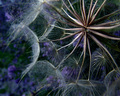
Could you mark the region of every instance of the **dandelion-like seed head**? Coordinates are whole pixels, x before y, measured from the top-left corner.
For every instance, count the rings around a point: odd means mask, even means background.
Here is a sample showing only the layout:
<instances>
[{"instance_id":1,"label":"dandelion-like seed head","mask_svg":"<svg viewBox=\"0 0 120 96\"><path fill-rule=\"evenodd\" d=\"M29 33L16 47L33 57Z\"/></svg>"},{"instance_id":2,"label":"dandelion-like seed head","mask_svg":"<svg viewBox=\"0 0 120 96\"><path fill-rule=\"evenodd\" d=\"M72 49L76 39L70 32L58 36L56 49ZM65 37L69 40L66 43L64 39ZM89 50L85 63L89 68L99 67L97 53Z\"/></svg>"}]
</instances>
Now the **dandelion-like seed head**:
<instances>
[{"instance_id":1,"label":"dandelion-like seed head","mask_svg":"<svg viewBox=\"0 0 120 96\"><path fill-rule=\"evenodd\" d=\"M59 39L53 40L51 41L55 41L64 40L73 36L75 37L71 42L57 49L60 50L67 47L71 45L76 41L77 41L73 49L65 58L61 63L65 60L70 57L77 48L82 41L83 38L83 54L82 56L83 58L81 66L79 73L79 75L80 75L83 65L85 61L86 53L87 48L88 50L91 61L91 45L90 41L91 39L97 44L99 48L105 52L115 65L118 69L118 67L114 59L110 53L107 49L101 42L101 37L104 41L104 39L116 40L120 40L120 38L110 34L107 32L109 31L119 27L120 25L120 21L119 19L106 22L107 19L111 17L120 12L120 9L110 13L103 16L100 15L100 11L101 12L103 7L104 7L107 0L103 0L103 1L98 7L97 5L99 0L96 0L94 3L94 0L91 0L88 11L85 5L85 0L79 0L79 8L77 7L79 11L80 12L76 11L74 4L69 0L65 1L66 0L62 0L63 6L60 11L55 7L47 3L45 3L61 17L60 19L56 18L53 14L52 16L57 22L63 24L67 25L67 27L65 28L60 26L52 25L53 26L56 28L61 29L59 30L64 30L65 32L63 37ZM79 79L79 76L78 77Z\"/></svg>"},{"instance_id":2,"label":"dandelion-like seed head","mask_svg":"<svg viewBox=\"0 0 120 96\"><path fill-rule=\"evenodd\" d=\"M15 39L15 38L25 36L27 41L28 41L32 50L31 62L27 68L23 72L22 78L29 72L29 76L34 77L34 76L39 77L37 81L41 82L42 88L47 86L44 85L48 82L47 87L51 87L55 81L56 83L52 91L48 94L57 89L57 96L61 95L62 96L75 96L73 95L80 96L94 96L101 96L103 93L105 88L104 84L99 82L90 80L91 75L96 74L96 78L98 76L96 72L100 70L103 71L99 74L103 79L107 73L105 69L107 64L111 65L113 69L119 70L119 68L111 54L108 50L103 44L103 43L114 49L111 45L109 44L108 40L120 41L120 37L110 34L112 32L119 30L120 22L120 18L110 20L110 18L116 16L114 15L120 14L120 9L116 10L112 12L104 13L106 8L105 7L108 0L87 0L89 1L81 0L37 0L38 4L37 3L31 4L32 6L27 14L17 23L13 24L10 31L11 36L7 43L9 43ZM40 25L39 28L35 26L36 31L34 32L30 27L33 22L37 20L38 16L40 16L40 22L38 24ZM41 59L40 54L40 49L41 51L42 57L48 57L47 60L51 61L49 62L45 60L38 61ZM93 49L94 51L97 45L100 50L97 50L99 54L98 55L96 51L92 54ZM97 92L99 88L102 89L101 92ZM87 55L89 57L88 62L86 59ZM68 58L72 55L75 56L72 58ZM59 44L59 41L63 43ZM40 43L43 43L42 47ZM66 51L62 52L62 49ZM75 52L78 55L74 55ZM98 89L96 92L96 86ZM91 70L92 72L94 74L91 74ZM108 64L108 60L110 63ZM51 84L50 86L49 81ZM88 90L89 92L85 91Z\"/></svg>"}]
</instances>

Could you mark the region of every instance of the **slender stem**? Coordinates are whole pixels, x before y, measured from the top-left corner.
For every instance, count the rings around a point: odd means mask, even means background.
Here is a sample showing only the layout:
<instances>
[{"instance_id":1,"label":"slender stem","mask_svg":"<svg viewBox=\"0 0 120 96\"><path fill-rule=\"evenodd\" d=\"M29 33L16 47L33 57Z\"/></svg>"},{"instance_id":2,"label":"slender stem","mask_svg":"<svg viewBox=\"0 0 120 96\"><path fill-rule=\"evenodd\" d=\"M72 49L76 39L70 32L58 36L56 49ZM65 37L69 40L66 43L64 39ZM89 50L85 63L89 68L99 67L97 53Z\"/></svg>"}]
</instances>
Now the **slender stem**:
<instances>
[{"instance_id":1,"label":"slender stem","mask_svg":"<svg viewBox=\"0 0 120 96\"><path fill-rule=\"evenodd\" d=\"M83 53L84 51L82 63L80 68L76 82L78 82L78 81L80 77L81 72L84 64L86 53L86 49L87 43L86 45L87 41L87 35L85 31L84 36L84 44Z\"/></svg>"},{"instance_id":2,"label":"slender stem","mask_svg":"<svg viewBox=\"0 0 120 96\"><path fill-rule=\"evenodd\" d=\"M78 26L80 25L78 24L77 24L64 16L53 6L47 3L44 4L46 4L58 13L62 18L70 23L75 25ZM58 19L57 17L56 19Z\"/></svg>"},{"instance_id":3,"label":"slender stem","mask_svg":"<svg viewBox=\"0 0 120 96\"><path fill-rule=\"evenodd\" d=\"M94 15L91 20L89 24L90 25L98 14L101 9L104 5L106 1L107 0L104 0L102 4Z\"/></svg>"},{"instance_id":4,"label":"slender stem","mask_svg":"<svg viewBox=\"0 0 120 96\"><path fill-rule=\"evenodd\" d=\"M52 41L58 41L66 39L75 35L83 31L79 31L74 33L73 33L69 35L59 39L51 40Z\"/></svg>"},{"instance_id":5,"label":"slender stem","mask_svg":"<svg viewBox=\"0 0 120 96\"><path fill-rule=\"evenodd\" d=\"M90 75L91 65L91 56L92 58L91 54L91 50L90 45L88 37L87 39L88 51L89 51L90 59L89 71L88 76L88 81L90 79Z\"/></svg>"},{"instance_id":6,"label":"slender stem","mask_svg":"<svg viewBox=\"0 0 120 96\"><path fill-rule=\"evenodd\" d=\"M91 25L97 23L98 23L108 18L113 15L114 15L119 12L120 14L120 9L118 10L117 10L111 13L100 18L92 22Z\"/></svg>"},{"instance_id":7,"label":"slender stem","mask_svg":"<svg viewBox=\"0 0 120 96\"><path fill-rule=\"evenodd\" d=\"M75 50L79 45L83 37L83 33L80 37L80 39L75 46L71 52L62 60L56 68L58 68L66 59L70 57Z\"/></svg>"},{"instance_id":8,"label":"slender stem","mask_svg":"<svg viewBox=\"0 0 120 96\"><path fill-rule=\"evenodd\" d=\"M92 8L90 16L90 20L92 18L96 5L98 1L99 0L96 0L96 1L93 7Z\"/></svg>"},{"instance_id":9,"label":"slender stem","mask_svg":"<svg viewBox=\"0 0 120 96\"><path fill-rule=\"evenodd\" d=\"M120 21L120 20L114 20L116 21L111 21L99 24L95 25L91 25L94 27L99 27L102 26L100 27L104 26L108 26L118 25ZM117 25L117 23L118 23L118 24ZM111 25L111 24L112 24L113 25Z\"/></svg>"},{"instance_id":10,"label":"slender stem","mask_svg":"<svg viewBox=\"0 0 120 96\"><path fill-rule=\"evenodd\" d=\"M86 26L86 15L85 8L85 4L84 0L82 0L82 9L84 17L85 23Z\"/></svg>"},{"instance_id":11,"label":"slender stem","mask_svg":"<svg viewBox=\"0 0 120 96\"><path fill-rule=\"evenodd\" d=\"M90 14L92 6L93 0L91 0L91 1L88 14L87 19L87 26L90 20Z\"/></svg>"},{"instance_id":12,"label":"slender stem","mask_svg":"<svg viewBox=\"0 0 120 96\"><path fill-rule=\"evenodd\" d=\"M53 25L51 25L51 26L64 30L70 31L74 31L83 30L83 28L65 28Z\"/></svg>"},{"instance_id":13,"label":"slender stem","mask_svg":"<svg viewBox=\"0 0 120 96\"><path fill-rule=\"evenodd\" d=\"M79 38L81 38L79 37L83 34L81 33L79 33L77 37L73 39L73 41L66 45L59 48L58 51L66 47L71 45Z\"/></svg>"},{"instance_id":14,"label":"slender stem","mask_svg":"<svg viewBox=\"0 0 120 96\"><path fill-rule=\"evenodd\" d=\"M98 30L105 29L112 29L117 27L120 26L120 24L116 24L118 25L113 25L112 27L112 25L108 27L107 25L107 27L101 26L96 26L94 27L92 26L86 28L90 29Z\"/></svg>"},{"instance_id":15,"label":"slender stem","mask_svg":"<svg viewBox=\"0 0 120 96\"><path fill-rule=\"evenodd\" d=\"M79 21L76 19L72 17L62 8L62 9L67 16L72 20L75 21L73 22L79 25L82 26L84 25Z\"/></svg>"},{"instance_id":16,"label":"slender stem","mask_svg":"<svg viewBox=\"0 0 120 96\"><path fill-rule=\"evenodd\" d=\"M115 40L120 40L120 37L114 37L103 34L93 30L90 30L91 33L92 31L92 33L102 37L105 38Z\"/></svg>"}]
</instances>

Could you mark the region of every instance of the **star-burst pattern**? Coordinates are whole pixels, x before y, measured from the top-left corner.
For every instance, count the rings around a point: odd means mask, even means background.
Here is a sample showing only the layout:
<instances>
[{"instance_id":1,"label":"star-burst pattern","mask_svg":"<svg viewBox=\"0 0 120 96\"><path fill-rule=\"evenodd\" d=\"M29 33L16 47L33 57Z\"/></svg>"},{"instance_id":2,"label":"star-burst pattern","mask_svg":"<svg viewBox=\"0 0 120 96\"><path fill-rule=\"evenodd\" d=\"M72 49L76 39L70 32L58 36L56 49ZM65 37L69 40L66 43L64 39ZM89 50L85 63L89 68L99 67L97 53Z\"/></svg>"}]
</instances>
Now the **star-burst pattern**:
<instances>
[{"instance_id":1,"label":"star-burst pattern","mask_svg":"<svg viewBox=\"0 0 120 96\"><path fill-rule=\"evenodd\" d=\"M81 68L79 73L81 73L81 70L85 60L86 53L86 49L88 48L90 59L91 61L91 51L89 39L91 39L105 52L106 52L111 59L114 63L117 68L118 68L116 63L112 56L107 49L100 41L98 38L98 37L107 39L116 40L120 40L120 38L115 36L111 35L105 31L102 30L110 30L116 28L120 26L120 21L119 19L114 21L104 21L108 18L114 15L119 13L120 11L120 9L106 15L99 18L97 17L100 12L104 6L107 0L104 0L100 6L98 7L97 8L97 4L99 0L96 0L93 4L93 0L91 0L91 2L88 10L86 10L85 3L85 1L84 0L80 0L80 9L79 7L80 14L78 13L77 12L72 4L69 0L64 1L65 0L62 0L62 2L65 7L61 9L63 10L61 11L65 14L64 15L60 12L53 6L49 4L45 3L61 16L62 19L59 19L54 16L52 17L57 21L63 24L65 24L71 26L71 28L65 28L58 26L52 25L55 27L59 29L70 31L74 32L70 34L59 39L54 40L52 41L56 41L63 40L72 36L75 36L75 38L68 44L58 49L59 50L68 46L72 45L76 40L78 41L77 43L71 52L67 55L66 59L72 54L79 45L83 38L83 58ZM69 6L67 5L68 3L69 5ZM67 1L67 3L65 2Z\"/></svg>"}]
</instances>

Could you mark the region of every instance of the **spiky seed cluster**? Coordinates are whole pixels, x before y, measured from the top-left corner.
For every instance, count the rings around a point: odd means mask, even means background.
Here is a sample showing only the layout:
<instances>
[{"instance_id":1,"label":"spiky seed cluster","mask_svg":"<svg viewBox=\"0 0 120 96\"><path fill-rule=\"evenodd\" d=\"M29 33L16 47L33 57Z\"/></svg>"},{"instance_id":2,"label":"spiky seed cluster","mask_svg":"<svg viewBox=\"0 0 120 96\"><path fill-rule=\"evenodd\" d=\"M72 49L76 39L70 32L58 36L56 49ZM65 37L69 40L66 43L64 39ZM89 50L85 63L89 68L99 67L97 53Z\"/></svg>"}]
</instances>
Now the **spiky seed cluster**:
<instances>
[{"instance_id":1,"label":"spiky seed cluster","mask_svg":"<svg viewBox=\"0 0 120 96\"><path fill-rule=\"evenodd\" d=\"M103 0L102 4L98 7L97 6L99 0L95 0L95 2L91 0L88 12L86 10L85 4L84 0L80 0L80 14L78 14L70 0L59 0L57 1L62 1L62 3L64 6L64 8L62 8L62 12L66 15L64 15L56 9L58 7L54 7L51 2L50 4L48 1L55 1L57 0L37 0L41 3L34 8L32 9L30 14L26 15L27 16L20 24L16 25L13 26L14 31L10 31L12 35L11 36L12 40L10 41L14 40L19 34L20 36L24 35L29 38L27 40L29 41L32 48L32 53L33 51L32 58L33 60L23 73L23 78L29 71L29 75L36 74L37 74L39 78L38 78L40 82L42 78L45 78L41 84L41 85L46 83L45 80L46 78L50 83L49 77L47 76L51 76L55 77L55 80L62 80L57 83L57 86L59 82L61 87L61 84L63 88L58 87L64 90L60 90L56 96L58 96L62 93L60 92L63 91L61 96L69 96L73 93L77 93L76 94L72 94L74 96L81 95L80 91L84 93L81 94L85 94L85 96L89 95L90 96L95 96L94 91L92 90L97 88L92 88L98 86L99 88L104 90L104 88L100 88L101 84L98 84L96 81L94 82L89 81L90 74L90 70L95 71L91 69L93 68L89 68L88 80L81 80L85 77L82 77L82 79L80 79L81 72L84 68L83 67L86 55L86 51L87 47L89 52L90 58L90 66L92 67L91 65L92 61L91 50L91 46L90 39L92 39L100 48L105 54L108 58L112 59L112 60L117 68L119 68L118 67L115 61L109 52L103 45L100 41L98 37L114 40L120 40L120 38L113 36L112 36L105 32L107 31L103 31L104 29L109 30L116 28L120 26L120 20L119 20L104 22L106 19L120 12L120 9L116 11L99 18L97 18L98 15L102 9L105 4L106 0ZM46 27L44 31L48 34L47 35L43 35L45 40L48 35L51 31L53 27L54 27L67 31L73 31L68 34L68 35L64 37L59 39L53 40L51 41L59 41L74 36L75 38L68 44L59 48L58 50L62 49L73 44L76 40L77 42L72 51L61 61L59 65L70 56L74 52L81 42L83 42L83 50L81 53L80 59L81 58L83 54L83 58L82 63L80 67L78 65L79 59L77 62L76 58L73 63L69 60L72 64L69 66L75 67L75 71L71 68L70 70L69 67L64 71L69 72L63 75L67 75L69 74L71 80L72 77L74 81L74 78L75 78L76 82L73 82L72 82L69 80L65 81L65 79L58 67L51 63L46 61L38 61L38 58L40 53L40 49L39 42L41 41L41 37L37 36L34 31L33 31L27 26L29 25L33 22L40 13L42 8L43 8L42 4L45 4L49 6L52 10L50 10L50 12L52 11L58 13L56 14L52 14L52 17L62 24L69 25L70 25L70 28L65 28L53 25L51 29L47 33L46 31L47 29ZM60 19L57 18L58 14L62 18ZM99 65L101 66L99 62L99 64L95 64L95 66ZM75 77L73 77L71 76L73 73ZM78 69L77 71L75 65L76 65ZM52 83L51 85L47 84L50 86L54 84ZM100 95L95 95L98 96L102 96L97 92ZM90 91L86 91L84 90L89 90ZM67 85L64 84L68 83L67 84ZM74 64L73 66L71 65Z\"/></svg>"},{"instance_id":2,"label":"spiky seed cluster","mask_svg":"<svg viewBox=\"0 0 120 96\"><path fill-rule=\"evenodd\" d=\"M95 17L100 13L100 12L102 8L107 0L104 0L100 6L98 7L100 8L96 8L96 6L99 0L96 0L94 4L93 5L93 0L91 0L91 1L88 12L86 12L85 5L85 4L84 0L80 0L80 9L81 15L77 13L77 12L74 8L71 2L68 0L67 1L69 5L69 7L64 0L62 0L63 3L65 7L68 11L68 13L63 7L62 10L66 16L62 15L55 7L46 3L49 6L57 12L65 22L56 18L55 18L58 22L66 24L72 26L71 28L65 28L57 26L53 26L55 27L64 30L70 31L74 31L74 33L72 33L64 37L53 41L57 41L65 39L75 35L77 35L70 43L58 49L61 49L71 45L72 44L79 38L79 40L71 52L66 58L67 59L75 50L79 45L80 44L82 39L84 39L83 44L83 53L84 51L82 63L80 71L81 73L82 66L83 66L86 54L86 48L88 47L90 58L91 61L91 51L89 39L91 38L101 49L105 51L112 60L117 68L119 68L118 67L115 61L112 56L109 52L97 38L98 35L99 37L114 40L120 40L120 38L115 36L111 36L110 34L106 34L106 32L100 30L104 30L104 29L108 30L113 29L119 26L120 26L120 20L111 21L107 22L103 22L106 21L104 20L116 14L120 11L120 9L113 12L102 17L98 18ZM89 14L86 14L87 13ZM103 23L100 23L101 22Z\"/></svg>"}]
</instances>

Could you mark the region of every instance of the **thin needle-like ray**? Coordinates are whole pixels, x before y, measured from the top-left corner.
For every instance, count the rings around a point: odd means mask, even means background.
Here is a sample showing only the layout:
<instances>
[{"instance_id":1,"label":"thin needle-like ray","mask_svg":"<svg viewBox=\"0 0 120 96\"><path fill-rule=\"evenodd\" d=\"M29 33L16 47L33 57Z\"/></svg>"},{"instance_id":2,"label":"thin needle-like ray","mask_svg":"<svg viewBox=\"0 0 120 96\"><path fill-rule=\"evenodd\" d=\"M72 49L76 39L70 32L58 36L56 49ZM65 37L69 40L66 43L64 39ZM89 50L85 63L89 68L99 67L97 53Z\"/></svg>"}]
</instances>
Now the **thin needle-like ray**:
<instances>
[{"instance_id":1,"label":"thin needle-like ray","mask_svg":"<svg viewBox=\"0 0 120 96\"><path fill-rule=\"evenodd\" d=\"M66 4L64 1L65 0L62 0L64 5L65 5L65 6L69 11L72 15L82 22L82 20L78 14L77 14L75 10L74 9L74 14L71 9L70 11L70 9ZM69 1L70 5L71 7L71 3Z\"/></svg>"},{"instance_id":2,"label":"thin needle-like ray","mask_svg":"<svg viewBox=\"0 0 120 96\"><path fill-rule=\"evenodd\" d=\"M93 30L90 30L91 33L92 31L92 33L102 37L105 38L115 40L120 40L120 38L118 37L114 37L103 34Z\"/></svg>"},{"instance_id":3,"label":"thin needle-like ray","mask_svg":"<svg viewBox=\"0 0 120 96\"><path fill-rule=\"evenodd\" d=\"M88 35L95 41L97 45L107 53L110 57L118 70L119 70L119 68L116 63L114 59L107 49L98 41L95 37L90 34Z\"/></svg>"},{"instance_id":4,"label":"thin needle-like ray","mask_svg":"<svg viewBox=\"0 0 120 96\"><path fill-rule=\"evenodd\" d=\"M66 45L61 47L62 48L57 49L58 51L66 47L71 45L72 44L79 38L81 38L79 37L83 34L81 33L79 33L77 37L74 39L73 40L73 41Z\"/></svg>"},{"instance_id":5,"label":"thin needle-like ray","mask_svg":"<svg viewBox=\"0 0 120 96\"><path fill-rule=\"evenodd\" d=\"M67 0L74 13L76 13L76 12L71 3L69 0Z\"/></svg>"},{"instance_id":6,"label":"thin needle-like ray","mask_svg":"<svg viewBox=\"0 0 120 96\"><path fill-rule=\"evenodd\" d=\"M67 57L64 58L56 68L58 68L66 59L70 57L75 50L79 45L83 37L83 33L82 36L81 36L79 41L77 43L73 49L67 56Z\"/></svg>"},{"instance_id":7,"label":"thin needle-like ray","mask_svg":"<svg viewBox=\"0 0 120 96\"><path fill-rule=\"evenodd\" d=\"M93 0L91 0L91 1L88 14L87 19L87 25L89 23L90 19L90 14L92 6Z\"/></svg>"},{"instance_id":8,"label":"thin needle-like ray","mask_svg":"<svg viewBox=\"0 0 120 96\"><path fill-rule=\"evenodd\" d=\"M91 81L88 80L89 82L93 87L95 91L99 94L99 96L101 95L100 94L97 89L96 91L96 87L95 89L94 86ZM94 96L96 96L95 93ZM93 93L94 93L94 92L93 91Z\"/></svg>"},{"instance_id":9,"label":"thin needle-like ray","mask_svg":"<svg viewBox=\"0 0 120 96\"><path fill-rule=\"evenodd\" d=\"M86 23L86 17L85 6L84 0L82 0L82 6L84 18L84 19Z\"/></svg>"},{"instance_id":10,"label":"thin needle-like ray","mask_svg":"<svg viewBox=\"0 0 120 96\"><path fill-rule=\"evenodd\" d=\"M12 41L16 39L16 38L20 33L22 29L25 25L22 23L20 23L20 24L16 26L17 27L13 30L14 31L9 34L10 35L7 42L7 46L6 49ZM11 30L10 29L10 31L11 31ZM22 33L21 32L21 34L22 34Z\"/></svg>"},{"instance_id":11,"label":"thin needle-like ray","mask_svg":"<svg viewBox=\"0 0 120 96\"><path fill-rule=\"evenodd\" d=\"M113 15L114 15L119 12L120 14L120 9L118 10L117 10L111 13L100 18L92 22L91 24L99 23L99 22L104 20L108 18Z\"/></svg>"},{"instance_id":12,"label":"thin needle-like ray","mask_svg":"<svg viewBox=\"0 0 120 96\"><path fill-rule=\"evenodd\" d=\"M75 35L83 31L79 31L74 33L73 33L69 35L59 39L51 40L52 41L58 41L66 39Z\"/></svg>"},{"instance_id":13,"label":"thin needle-like ray","mask_svg":"<svg viewBox=\"0 0 120 96\"><path fill-rule=\"evenodd\" d=\"M50 16L57 21L64 24L71 25L72 26L78 27L78 25L76 25L72 22L70 20L68 22L65 22L57 18L54 17L55 14L53 14L51 15L50 13ZM65 17L64 20L66 20L67 21ZM58 13L60 15L60 13ZM56 11L55 9L54 9ZM47 4L47 3L46 3ZM53 16L52 15L53 15ZM62 17L62 16L61 17Z\"/></svg>"},{"instance_id":14,"label":"thin needle-like ray","mask_svg":"<svg viewBox=\"0 0 120 96\"><path fill-rule=\"evenodd\" d=\"M73 50L71 52L66 58L66 59L73 53L80 43L83 37L84 36L81 36L79 41L77 43Z\"/></svg>"},{"instance_id":15,"label":"thin needle-like ray","mask_svg":"<svg viewBox=\"0 0 120 96\"><path fill-rule=\"evenodd\" d=\"M47 4L49 6L54 10L63 18L65 18L63 19L69 22L69 23L74 24L77 26L80 25L72 21L64 16L53 6L47 3L44 4Z\"/></svg>"},{"instance_id":16,"label":"thin needle-like ray","mask_svg":"<svg viewBox=\"0 0 120 96\"><path fill-rule=\"evenodd\" d=\"M85 24L84 20L85 21L83 10L82 5L82 0L80 0L80 7L82 18L84 24Z\"/></svg>"},{"instance_id":17,"label":"thin needle-like ray","mask_svg":"<svg viewBox=\"0 0 120 96\"><path fill-rule=\"evenodd\" d=\"M101 9L104 5L105 4L106 0L104 0L102 4L97 11L93 16L89 24L91 24L92 21L93 23L93 21Z\"/></svg>"},{"instance_id":18,"label":"thin needle-like ray","mask_svg":"<svg viewBox=\"0 0 120 96\"><path fill-rule=\"evenodd\" d=\"M72 25L70 26L78 27L78 25L72 24L74 23L66 22L65 22L57 18L56 18L50 14L52 18L59 22L63 24Z\"/></svg>"},{"instance_id":19,"label":"thin needle-like ray","mask_svg":"<svg viewBox=\"0 0 120 96\"><path fill-rule=\"evenodd\" d=\"M78 18L78 16L71 11L73 10L70 10L70 9L66 4L64 1L65 0L62 0L62 1L65 6L74 17Z\"/></svg>"},{"instance_id":20,"label":"thin needle-like ray","mask_svg":"<svg viewBox=\"0 0 120 96\"><path fill-rule=\"evenodd\" d=\"M89 39L87 37L87 42L88 48L90 59L89 71L88 76L88 81L90 77L90 75L91 63L91 59L92 55L91 57L91 51Z\"/></svg>"},{"instance_id":21,"label":"thin needle-like ray","mask_svg":"<svg viewBox=\"0 0 120 96\"><path fill-rule=\"evenodd\" d=\"M99 64L93 64L95 65L91 67L95 68L93 69L93 73L96 69L98 70L100 66ZM98 74L97 72L96 75ZM96 77L96 76L95 75L95 77Z\"/></svg>"},{"instance_id":22,"label":"thin needle-like ray","mask_svg":"<svg viewBox=\"0 0 120 96\"><path fill-rule=\"evenodd\" d=\"M56 18L50 14L52 18L59 22L63 24L65 24L77 27L79 26L74 24L73 23L67 22L65 22L57 18Z\"/></svg>"},{"instance_id":23,"label":"thin needle-like ray","mask_svg":"<svg viewBox=\"0 0 120 96\"><path fill-rule=\"evenodd\" d=\"M78 60L79 63L81 58L82 57L84 52L82 51Z\"/></svg>"},{"instance_id":24,"label":"thin needle-like ray","mask_svg":"<svg viewBox=\"0 0 120 96\"><path fill-rule=\"evenodd\" d=\"M93 25L93 27L106 26L112 26L114 24L114 25L120 22L120 20L116 20L114 21L110 21L108 22L95 25ZM111 23L112 25L110 25Z\"/></svg>"},{"instance_id":25,"label":"thin needle-like ray","mask_svg":"<svg viewBox=\"0 0 120 96\"><path fill-rule=\"evenodd\" d=\"M72 17L62 8L62 9L67 16L77 24L81 26L83 26L83 24L79 21L76 19Z\"/></svg>"},{"instance_id":26,"label":"thin needle-like ray","mask_svg":"<svg viewBox=\"0 0 120 96\"><path fill-rule=\"evenodd\" d=\"M98 1L99 0L96 0L96 1L93 7L92 8L90 16L90 20L92 18L96 5Z\"/></svg>"},{"instance_id":27,"label":"thin needle-like ray","mask_svg":"<svg viewBox=\"0 0 120 96\"><path fill-rule=\"evenodd\" d=\"M72 31L76 31L80 30L80 31L84 29L82 28L65 28L53 25L50 26L52 26L63 30Z\"/></svg>"},{"instance_id":28,"label":"thin needle-like ray","mask_svg":"<svg viewBox=\"0 0 120 96\"><path fill-rule=\"evenodd\" d=\"M102 64L99 65L98 63L99 66L97 67L96 78L97 76L100 72L99 70L101 70L101 68Z\"/></svg>"},{"instance_id":29,"label":"thin needle-like ray","mask_svg":"<svg viewBox=\"0 0 120 96\"><path fill-rule=\"evenodd\" d=\"M120 24L116 24L118 25L113 25L112 27L112 25L108 27L100 27L102 26L98 27L99 26L93 27L91 26L86 28L91 29L97 30L106 29L112 29L117 27L120 26Z\"/></svg>"},{"instance_id":30,"label":"thin needle-like ray","mask_svg":"<svg viewBox=\"0 0 120 96\"><path fill-rule=\"evenodd\" d=\"M84 64L86 53L86 49L87 43L86 45L87 41L87 35L85 31L84 36L84 44L83 53L84 51L82 63L80 68L76 82L78 82L82 69L82 68Z\"/></svg>"},{"instance_id":31,"label":"thin needle-like ray","mask_svg":"<svg viewBox=\"0 0 120 96\"><path fill-rule=\"evenodd\" d=\"M60 20L57 18L51 17L54 19L59 22L63 24L66 24L72 26L77 27L79 26L72 23L68 22L63 22L65 21Z\"/></svg>"},{"instance_id":32,"label":"thin needle-like ray","mask_svg":"<svg viewBox=\"0 0 120 96\"><path fill-rule=\"evenodd\" d=\"M68 0L66 0L70 3L69 4L73 11L76 16L77 16L78 20L80 20L82 24L82 19L81 16L79 16L73 7L70 1Z\"/></svg>"}]
</instances>

